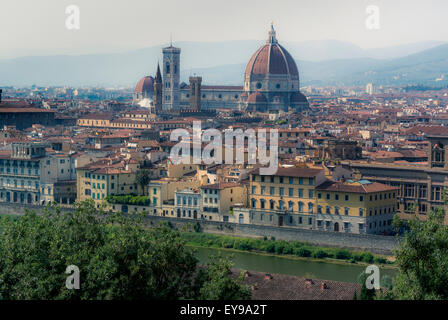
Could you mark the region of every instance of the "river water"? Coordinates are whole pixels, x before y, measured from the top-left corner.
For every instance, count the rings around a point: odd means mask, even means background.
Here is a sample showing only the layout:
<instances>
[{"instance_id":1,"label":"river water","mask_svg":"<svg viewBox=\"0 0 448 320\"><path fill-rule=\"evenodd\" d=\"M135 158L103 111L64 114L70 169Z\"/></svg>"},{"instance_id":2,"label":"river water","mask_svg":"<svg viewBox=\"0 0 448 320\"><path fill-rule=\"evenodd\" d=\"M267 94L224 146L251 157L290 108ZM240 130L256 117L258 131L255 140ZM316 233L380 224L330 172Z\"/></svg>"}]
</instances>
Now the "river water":
<instances>
[{"instance_id":1,"label":"river water","mask_svg":"<svg viewBox=\"0 0 448 320\"><path fill-rule=\"evenodd\" d=\"M196 255L202 265L208 261L209 256L218 254L220 252L224 255L233 255L234 267L239 269L281 274L292 275L302 277L326 280L330 280L353 283L358 282L358 278L361 272L365 271L366 266L362 266L354 264L339 264L320 261L298 260L285 257L270 255L259 254L250 252L237 252L215 248L211 248L195 247ZM393 269L380 268L380 274L381 280L385 280L389 279L395 275L397 271Z\"/></svg>"}]
</instances>

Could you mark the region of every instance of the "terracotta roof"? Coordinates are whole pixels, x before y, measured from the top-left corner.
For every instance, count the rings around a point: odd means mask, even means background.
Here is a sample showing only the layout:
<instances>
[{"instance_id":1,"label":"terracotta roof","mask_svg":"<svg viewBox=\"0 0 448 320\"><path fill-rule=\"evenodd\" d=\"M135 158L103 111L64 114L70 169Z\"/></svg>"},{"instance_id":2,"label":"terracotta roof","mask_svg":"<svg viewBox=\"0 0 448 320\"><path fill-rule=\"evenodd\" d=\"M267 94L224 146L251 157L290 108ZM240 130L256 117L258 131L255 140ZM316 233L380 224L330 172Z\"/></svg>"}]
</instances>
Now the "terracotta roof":
<instances>
[{"instance_id":1,"label":"terracotta roof","mask_svg":"<svg viewBox=\"0 0 448 320\"><path fill-rule=\"evenodd\" d=\"M294 60L287 50L277 43L269 43L264 45L256 51L249 61L247 65L245 73L246 77L249 77L253 75L282 74L289 74L298 77L298 70Z\"/></svg>"},{"instance_id":2,"label":"terracotta roof","mask_svg":"<svg viewBox=\"0 0 448 320\"><path fill-rule=\"evenodd\" d=\"M395 187L383 184L377 182L363 183L356 182L352 183L345 182L333 181L328 180L320 185L316 188L317 190L326 191L344 192L353 193L367 193L387 191L391 191L398 190L398 187Z\"/></svg>"},{"instance_id":3,"label":"terracotta roof","mask_svg":"<svg viewBox=\"0 0 448 320\"><path fill-rule=\"evenodd\" d=\"M321 169L299 168L294 167L288 168L286 168L280 167L274 175L276 176L295 177L314 177L318 175L318 174L323 171ZM253 171L252 170L251 174L258 175L260 175L259 170L261 169L257 169Z\"/></svg>"},{"instance_id":4,"label":"terracotta roof","mask_svg":"<svg viewBox=\"0 0 448 320\"><path fill-rule=\"evenodd\" d=\"M358 297L361 289L361 284L340 282L328 280L310 279L288 275L274 274L269 274L261 272L250 271L246 273L242 281L252 289L252 300L352 300L356 290ZM236 277L241 274L241 270L232 269L232 276Z\"/></svg>"},{"instance_id":5,"label":"terracotta roof","mask_svg":"<svg viewBox=\"0 0 448 320\"><path fill-rule=\"evenodd\" d=\"M263 93L257 91L249 95L249 96L247 99L247 103L267 103L267 100Z\"/></svg>"},{"instance_id":6,"label":"terracotta roof","mask_svg":"<svg viewBox=\"0 0 448 320\"><path fill-rule=\"evenodd\" d=\"M202 189L213 189L222 190L228 188L237 187L241 186L240 184L231 182L227 182L223 183L219 183L207 185L201 186Z\"/></svg>"},{"instance_id":7,"label":"terracotta roof","mask_svg":"<svg viewBox=\"0 0 448 320\"><path fill-rule=\"evenodd\" d=\"M154 88L154 81L153 77L149 76L147 76L140 79L140 80L137 84L135 89L135 93L149 92L153 92Z\"/></svg>"}]
</instances>

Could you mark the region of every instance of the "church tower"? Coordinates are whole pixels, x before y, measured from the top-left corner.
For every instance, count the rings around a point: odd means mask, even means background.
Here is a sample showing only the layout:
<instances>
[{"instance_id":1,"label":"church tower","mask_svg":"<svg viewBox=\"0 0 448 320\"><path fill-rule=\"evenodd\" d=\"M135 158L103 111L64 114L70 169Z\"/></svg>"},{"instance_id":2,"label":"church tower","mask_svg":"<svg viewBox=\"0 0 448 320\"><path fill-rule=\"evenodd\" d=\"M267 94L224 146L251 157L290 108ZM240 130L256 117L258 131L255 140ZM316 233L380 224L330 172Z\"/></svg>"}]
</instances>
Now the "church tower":
<instances>
[{"instance_id":1,"label":"church tower","mask_svg":"<svg viewBox=\"0 0 448 320\"><path fill-rule=\"evenodd\" d=\"M163 100L162 101L163 93L163 82L160 70L159 64L158 63L156 74L154 80L154 89L153 100L154 110L155 114L159 114L161 112L162 108Z\"/></svg>"},{"instance_id":2,"label":"church tower","mask_svg":"<svg viewBox=\"0 0 448 320\"><path fill-rule=\"evenodd\" d=\"M201 87L202 77L194 76L196 77L189 77L190 87L190 109L193 111L200 111L201 109Z\"/></svg>"},{"instance_id":3,"label":"church tower","mask_svg":"<svg viewBox=\"0 0 448 320\"><path fill-rule=\"evenodd\" d=\"M163 105L163 109L166 110L178 109L180 102L180 90L179 86L180 80L180 55L181 49L173 47L172 44L170 46L163 49Z\"/></svg>"}]
</instances>

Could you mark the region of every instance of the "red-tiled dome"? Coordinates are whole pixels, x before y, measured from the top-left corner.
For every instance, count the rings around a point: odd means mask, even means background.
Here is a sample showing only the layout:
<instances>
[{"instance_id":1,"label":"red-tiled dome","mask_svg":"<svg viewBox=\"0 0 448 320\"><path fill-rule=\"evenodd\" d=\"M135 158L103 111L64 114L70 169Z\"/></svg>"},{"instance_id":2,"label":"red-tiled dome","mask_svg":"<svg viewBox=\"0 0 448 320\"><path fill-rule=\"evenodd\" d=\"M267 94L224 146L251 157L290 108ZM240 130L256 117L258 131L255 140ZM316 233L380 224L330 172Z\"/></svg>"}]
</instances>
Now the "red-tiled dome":
<instances>
[{"instance_id":1,"label":"red-tiled dome","mask_svg":"<svg viewBox=\"0 0 448 320\"><path fill-rule=\"evenodd\" d=\"M297 66L294 60L287 50L278 43L275 37L275 32L272 26L267 43L256 51L249 61L246 68L245 74L246 78L252 75L265 75L269 74L282 75L288 75L298 77L298 71Z\"/></svg>"},{"instance_id":2,"label":"red-tiled dome","mask_svg":"<svg viewBox=\"0 0 448 320\"><path fill-rule=\"evenodd\" d=\"M308 101L304 94L300 92L296 92L292 94L291 99L291 103L295 104L300 103L307 103Z\"/></svg>"},{"instance_id":3,"label":"red-tiled dome","mask_svg":"<svg viewBox=\"0 0 448 320\"><path fill-rule=\"evenodd\" d=\"M147 77L143 77L138 83L135 89L135 93L152 92L153 92L154 88L154 81L153 77L149 76L145 76Z\"/></svg>"},{"instance_id":4,"label":"red-tiled dome","mask_svg":"<svg viewBox=\"0 0 448 320\"><path fill-rule=\"evenodd\" d=\"M252 104L254 104L267 103L267 99L266 99L265 95L260 92L257 91L249 95L248 100L247 98L247 103Z\"/></svg>"}]
</instances>

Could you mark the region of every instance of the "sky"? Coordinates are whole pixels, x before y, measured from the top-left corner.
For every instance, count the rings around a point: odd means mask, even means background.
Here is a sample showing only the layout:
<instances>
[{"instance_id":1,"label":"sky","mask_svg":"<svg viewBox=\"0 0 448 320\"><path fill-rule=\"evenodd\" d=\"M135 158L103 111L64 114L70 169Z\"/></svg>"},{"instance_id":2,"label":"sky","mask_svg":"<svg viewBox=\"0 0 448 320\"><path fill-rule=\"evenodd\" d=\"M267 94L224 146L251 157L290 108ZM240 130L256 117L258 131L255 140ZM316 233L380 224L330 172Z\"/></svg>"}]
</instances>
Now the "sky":
<instances>
[{"instance_id":1,"label":"sky","mask_svg":"<svg viewBox=\"0 0 448 320\"><path fill-rule=\"evenodd\" d=\"M117 52L169 43L171 37L173 42L180 41L218 42L230 40L264 40L271 21L274 22L279 40L289 42L332 39L350 42L363 48L377 48L431 40L440 41L448 41L448 1L443 0L296 0L30 0L2 0L0 7L0 58L8 58L33 55L76 54ZM65 12L68 5L76 5L80 10L79 30L70 30L66 28L66 20L68 16ZM372 14L366 13L366 7L374 5L379 11L378 29L367 29L366 20Z\"/></svg>"}]
</instances>

